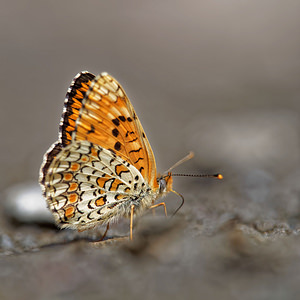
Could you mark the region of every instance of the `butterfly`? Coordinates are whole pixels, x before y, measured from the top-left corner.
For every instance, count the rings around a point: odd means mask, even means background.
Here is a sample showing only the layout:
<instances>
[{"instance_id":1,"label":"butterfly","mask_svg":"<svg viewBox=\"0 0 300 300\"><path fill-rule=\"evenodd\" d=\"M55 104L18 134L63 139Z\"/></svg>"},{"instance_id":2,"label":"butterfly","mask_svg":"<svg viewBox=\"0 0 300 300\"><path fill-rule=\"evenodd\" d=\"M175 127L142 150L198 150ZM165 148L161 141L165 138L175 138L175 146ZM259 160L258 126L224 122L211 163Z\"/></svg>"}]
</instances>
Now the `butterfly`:
<instances>
[{"instance_id":1,"label":"butterfly","mask_svg":"<svg viewBox=\"0 0 300 300\"><path fill-rule=\"evenodd\" d=\"M167 216L166 206L163 201L155 205L156 200L171 191L181 196L176 192L172 190L172 175L170 171L163 175L157 175L155 159L149 142L133 107L120 84L110 75L103 73L97 76L86 71L78 74L73 80L67 93L59 129L59 138L46 153L40 171L40 183L49 208L53 215L56 223L61 228L72 228L80 231L91 228L101 224L108 224L103 237L106 235L110 222L115 221L120 217L130 217L130 237L132 240L133 216L138 215L150 208L163 206ZM190 154L184 161L192 156Z\"/></svg>"},{"instance_id":2,"label":"butterfly","mask_svg":"<svg viewBox=\"0 0 300 300\"><path fill-rule=\"evenodd\" d=\"M134 109L120 84L112 77L106 73L96 76L86 71L78 74L73 80L67 93L59 131L59 140L51 146L44 156L40 172L40 183L49 208L58 226L62 228L69 228L83 230L94 227L99 224L108 224L122 216L132 218L133 214L137 215L151 207L155 207L155 200L172 190L172 177L170 173L157 177L155 159L149 142ZM132 220L130 235L132 239Z\"/></svg>"}]
</instances>

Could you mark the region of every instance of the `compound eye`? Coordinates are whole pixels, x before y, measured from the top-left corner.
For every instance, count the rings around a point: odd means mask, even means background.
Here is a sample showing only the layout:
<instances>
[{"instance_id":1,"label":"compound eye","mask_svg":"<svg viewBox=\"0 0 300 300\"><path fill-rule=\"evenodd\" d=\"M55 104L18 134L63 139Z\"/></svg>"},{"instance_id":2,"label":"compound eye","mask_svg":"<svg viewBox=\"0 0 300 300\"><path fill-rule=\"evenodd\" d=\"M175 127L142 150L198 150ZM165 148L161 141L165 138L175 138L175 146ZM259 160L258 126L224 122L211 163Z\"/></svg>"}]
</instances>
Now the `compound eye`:
<instances>
[{"instance_id":1,"label":"compound eye","mask_svg":"<svg viewBox=\"0 0 300 300\"><path fill-rule=\"evenodd\" d=\"M162 193L166 191L166 188L167 184L165 179L163 178L161 178L158 180L160 193Z\"/></svg>"}]
</instances>

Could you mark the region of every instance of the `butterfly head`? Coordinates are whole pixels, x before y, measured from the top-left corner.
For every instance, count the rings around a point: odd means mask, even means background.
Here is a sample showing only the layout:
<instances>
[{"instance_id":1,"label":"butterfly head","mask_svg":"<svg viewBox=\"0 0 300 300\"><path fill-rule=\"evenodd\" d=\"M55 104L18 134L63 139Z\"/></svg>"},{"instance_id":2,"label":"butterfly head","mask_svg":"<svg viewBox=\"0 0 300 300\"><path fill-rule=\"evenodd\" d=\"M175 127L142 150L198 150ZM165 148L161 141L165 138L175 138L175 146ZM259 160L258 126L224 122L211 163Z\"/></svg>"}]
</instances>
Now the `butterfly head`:
<instances>
[{"instance_id":1,"label":"butterfly head","mask_svg":"<svg viewBox=\"0 0 300 300\"><path fill-rule=\"evenodd\" d=\"M157 178L157 182L159 186L159 193L161 194L165 194L171 191L172 189L173 178L172 177L171 172L169 172L165 175L160 176Z\"/></svg>"}]
</instances>

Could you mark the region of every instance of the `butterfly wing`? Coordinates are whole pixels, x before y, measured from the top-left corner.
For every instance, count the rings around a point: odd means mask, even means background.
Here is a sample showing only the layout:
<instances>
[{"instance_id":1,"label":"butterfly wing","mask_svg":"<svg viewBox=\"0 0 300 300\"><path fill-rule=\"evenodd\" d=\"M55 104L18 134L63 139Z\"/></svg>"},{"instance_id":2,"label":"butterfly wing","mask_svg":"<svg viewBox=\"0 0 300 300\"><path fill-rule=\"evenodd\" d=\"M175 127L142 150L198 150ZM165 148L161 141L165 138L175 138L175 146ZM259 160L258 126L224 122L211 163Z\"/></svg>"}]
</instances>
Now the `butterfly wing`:
<instances>
[{"instance_id":1,"label":"butterfly wing","mask_svg":"<svg viewBox=\"0 0 300 300\"><path fill-rule=\"evenodd\" d=\"M139 171L133 166L110 151L86 141L73 142L62 149L53 160L45 177L45 182L50 184L45 187L45 194L48 206L52 212L56 221L62 228L68 227L81 230L95 226L97 224L102 224L129 213L129 209L128 200L132 201L139 198L139 196L149 188Z\"/></svg>"},{"instance_id":2,"label":"butterfly wing","mask_svg":"<svg viewBox=\"0 0 300 300\"><path fill-rule=\"evenodd\" d=\"M102 73L96 77L91 83L85 97L82 102L82 106L79 112L79 115L76 121L76 127L72 135L73 140L87 140L104 148L112 150L119 156L137 168L148 183L155 189L159 186L156 181L156 170L155 159L151 147L140 122L125 92L118 82L112 77L106 73Z\"/></svg>"},{"instance_id":3,"label":"butterfly wing","mask_svg":"<svg viewBox=\"0 0 300 300\"><path fill-rule=\"evenodd\" d=\"M66 97L64 111L60 127L60 140L52 146L46 154L41 169L40 181L49 207L60 227L68 227L80 229L85 229L93 226L98 223L104 223L121 215L128 215L129 204L147 193L149 200L147 206L151 205L157 189L155 160L150 146L142 127L130 102L124 91L115 79L105 73L95 77L92 73L82 72L75 77Z\"/></svg>"}]
</instances>

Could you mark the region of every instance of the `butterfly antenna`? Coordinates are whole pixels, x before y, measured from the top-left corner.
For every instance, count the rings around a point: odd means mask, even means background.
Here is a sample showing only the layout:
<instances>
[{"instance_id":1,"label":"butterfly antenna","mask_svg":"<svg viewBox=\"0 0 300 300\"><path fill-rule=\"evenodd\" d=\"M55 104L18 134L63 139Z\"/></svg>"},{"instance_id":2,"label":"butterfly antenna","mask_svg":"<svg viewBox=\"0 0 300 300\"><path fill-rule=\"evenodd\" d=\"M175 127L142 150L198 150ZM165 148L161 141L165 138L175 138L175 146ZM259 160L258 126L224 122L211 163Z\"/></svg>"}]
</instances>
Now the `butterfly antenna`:
<instances>
[{"instance_id":1,"label":"butterfly antenna","mask_svg":"<svg viewBox=\"0 0 300 300\"><path fill-rule=\"evenodd\" d=\"M193 177L197 177L212 178L223 179L223 175L219 173L215 174L173 174L172 172L172 176L176 176Z\"/></svg>"},{"instance_id":2,"label":"butterfly antenna","mask_svg":"<svg viewBox=\"0 0 300 300\"><path fill-rule=\"evenodd\" d=\"M170 171L178 166L183 163L193 158L194 157L194 153L192 152L188 152L190 153L183 158L177 162L172 166L164 173L166 173L170 172Z\"/></svg>"},{"instance_id":3,"label":"butterfly antenna","mask_svg":"<svg viewBox=\"0 0 300 300\"><path fill-rule=\"evenodd\" d=\"M223 179L223 175L219 173L211 175L212 174L173 174L172 172L172 176L178 176L193 177L197 177L212 178ZM191 152L190 153L176 163L168 169L165 173L169 173L170 171L178 166L183 163L193 158L195 153ZM180 210L184 203L184 197L179 193L173 190L170 191L181 197L182 201L180 205L175 211L172 215L172 217Z\"/></svg>"},{"instance_id":4,"label":"butterfly antenna","mask_svg":"<svg viewBox=\"0 0 300 300\"><path fill-rule=\"evenodd\" d=\"M212 178L223 179L223 175L219 173L215 174L211 175L213 174L176 174L172 173L172 176L177 176L194 177L201 177ZM170 171L178 166L183 163L193 158L194 157L194 153L192 151L187 155L177 162L166 171L165 174L169 173Z\"/></svg>"}]
</instances>

